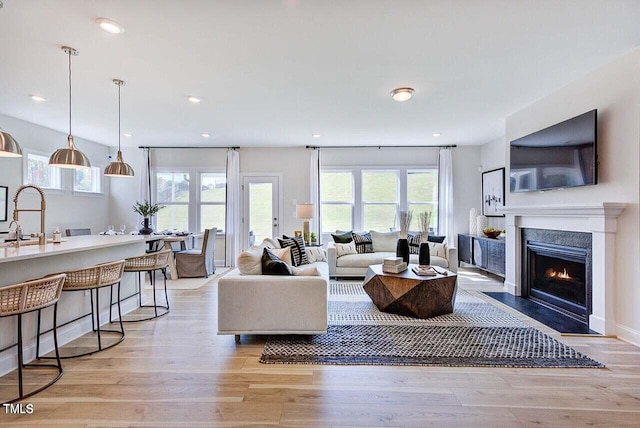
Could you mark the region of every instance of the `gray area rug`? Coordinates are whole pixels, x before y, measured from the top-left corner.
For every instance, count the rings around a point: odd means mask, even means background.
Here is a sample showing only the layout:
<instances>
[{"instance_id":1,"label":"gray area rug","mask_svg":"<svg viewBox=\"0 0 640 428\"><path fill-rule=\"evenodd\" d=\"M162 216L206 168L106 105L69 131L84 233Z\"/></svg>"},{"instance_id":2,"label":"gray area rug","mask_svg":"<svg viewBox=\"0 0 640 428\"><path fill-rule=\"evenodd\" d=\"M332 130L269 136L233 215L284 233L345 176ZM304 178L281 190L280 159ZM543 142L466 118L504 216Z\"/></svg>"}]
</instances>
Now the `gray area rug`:
<instances>
[{"instance_id":1,"label":"gray area rug","mask_svg":"<svg viewBox=\"0 0 640 428\"><path fill-rule=\"evenodd\" d=\"M265 346L260 362L268 364L325 364L348 365L418 365L514 367L580 367L603 368L603 364L593 360L535 328L527 326L523 321L461 288L457 294L454 313L427 319L420 319L381 312L374 305L363 290L361 281L332 281L330 285L329 310L329 327L326 335L301 336L297 335L270 336Z\"/></svg>"}]
</instances>

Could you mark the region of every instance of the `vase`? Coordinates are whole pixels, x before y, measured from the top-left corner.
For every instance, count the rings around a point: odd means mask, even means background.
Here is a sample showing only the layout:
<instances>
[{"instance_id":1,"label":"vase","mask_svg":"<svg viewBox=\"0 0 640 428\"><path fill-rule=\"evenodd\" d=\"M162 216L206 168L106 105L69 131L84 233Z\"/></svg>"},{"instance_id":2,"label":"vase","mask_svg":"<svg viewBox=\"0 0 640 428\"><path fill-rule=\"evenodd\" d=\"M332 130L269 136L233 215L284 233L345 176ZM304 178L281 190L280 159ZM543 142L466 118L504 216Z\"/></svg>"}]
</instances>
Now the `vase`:
<instances>
[{"instance_id":1,"label":"vase","mask_svg":"<svg viewBox=\"0 0 640 428\"><path fill-rule=\"evenodd\" d=\"M478 234L477 225L477 218L480 214L480 211L476 208L472 208L470 209L469 218L469 234L474 235Z\"/></svg>"},{"instance_id":2,"label":"vase","mask_svg":"<svg viewBox=\"0 0 640 428\"><path fill-rule=\"evenodd\" d=\"M481 235L484 229L488 227L488 221L487 217L483 215L479 215L477 218L477 226L476 235Z\"/></svg>"},{"instance_id":3,"label":"vase","mask_svg":"<svg viewBox=\"0 0 640 428\"><path fill-rule=\"evenodd\" d=\"M426 242L422 242L424 243L420 243L418 256L419 264L420 265L430 265L430 248L428 243Z\"/></svg>"},{"instance_id":4,"label":"vase","mask_svg":"<svg viewBox=\"0 0 640 428\"><path fill-rule=\"evenodd\" d=\"M397 257L401 257L405 263L409 264L410 253L409 248L408 240L405 238L400 238L397 243L396 254Z\"/></svg>"},{"instance_id":5,"label":"vase","mask_svg":"<svg viewBox=\"0 0 640 428\"><path fill-rule=\"evenodd\" d=\"M143 222L143 226L140 230L139 228L139 233L143 235L149 235L154 232L152 228L150 228L150 219L148 218L144 218Z\"/></svg>"}]
</instances>

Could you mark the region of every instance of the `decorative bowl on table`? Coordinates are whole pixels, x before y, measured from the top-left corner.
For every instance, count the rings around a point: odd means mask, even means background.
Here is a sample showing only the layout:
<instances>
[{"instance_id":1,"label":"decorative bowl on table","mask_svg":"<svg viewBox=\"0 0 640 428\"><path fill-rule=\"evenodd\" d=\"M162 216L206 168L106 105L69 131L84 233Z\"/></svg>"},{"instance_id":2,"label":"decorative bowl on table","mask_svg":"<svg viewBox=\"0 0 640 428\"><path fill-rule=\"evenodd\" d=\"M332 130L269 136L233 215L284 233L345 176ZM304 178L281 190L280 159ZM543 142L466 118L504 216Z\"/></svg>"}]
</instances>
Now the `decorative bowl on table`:
<instances>
[{"instance_id":1,"label":"decorative bowl on table","mask_svg":"<svg viewBox=\"0 0 640 428\"><path fill-rule=\"evenodd\" d=\"M502 232L502 231L497 229L491 228L486 228L482 230L482 231L485 236L489 238L497 238Z\"/></svg>"}]
</instances>

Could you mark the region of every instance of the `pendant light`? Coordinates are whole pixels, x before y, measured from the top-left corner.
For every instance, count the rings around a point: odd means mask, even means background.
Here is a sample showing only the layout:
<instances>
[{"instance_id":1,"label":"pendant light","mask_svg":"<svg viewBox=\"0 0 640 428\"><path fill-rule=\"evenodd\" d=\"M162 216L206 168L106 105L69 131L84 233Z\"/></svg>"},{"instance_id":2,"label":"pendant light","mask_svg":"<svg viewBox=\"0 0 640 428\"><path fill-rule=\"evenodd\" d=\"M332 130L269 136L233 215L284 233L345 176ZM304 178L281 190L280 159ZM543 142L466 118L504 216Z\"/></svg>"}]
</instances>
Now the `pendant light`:
<instances>
[{"instance_id":1,"label":"pendant light","mask_svg":"<svg viewBox=\"0 0 640 428\"><path fill-rule=\"evenodd\" d=\"M115 162L111 162L105 169L104 176L129 178L135 175L132 167L123 161L121 150L121 88L125 83L124 81L117 79L112 80L118 87L118 147L117 158Z\"/></svg>"},{"instance_id":2,"label":"pendant light","mask_svg":"<svg viewBox=\"0 0 640 428\"><path fill-rule=\"evenodd\" d=\"M67 46L63 46L62 49L68 55L69 85L69 131L67 147L63 149L59 149L50 156L49 165L64 168L69 168L78 169L83 168L87 169L91 167L89 159L80 151L75 148L71 129L72 119L72 103L71 56L77 56L79 52L75 49Z\"/></svg>"},{"instance_id":3,"label":"pendant light","mask_svg":"<svg viewBox=\"0 0 640 428\"><path fill-rule=\"evenodd\" d=\"M20 146L10 134L4 131L0 127L0 157L22 157L22 151Z\"/></svg>"}]
</instances>

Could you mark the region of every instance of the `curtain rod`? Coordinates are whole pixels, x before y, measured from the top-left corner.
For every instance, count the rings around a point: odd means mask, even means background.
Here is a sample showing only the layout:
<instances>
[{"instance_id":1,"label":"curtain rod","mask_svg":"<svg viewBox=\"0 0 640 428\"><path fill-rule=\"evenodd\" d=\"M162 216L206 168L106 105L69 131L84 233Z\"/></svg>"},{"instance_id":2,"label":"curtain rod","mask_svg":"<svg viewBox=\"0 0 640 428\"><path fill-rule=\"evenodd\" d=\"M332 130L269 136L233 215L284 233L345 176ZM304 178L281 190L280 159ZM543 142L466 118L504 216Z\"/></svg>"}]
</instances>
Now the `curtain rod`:
<instances>
[{"instance_id":1,"label":"curtain rod","mask_svg":"<svg viewBox=\"0 0 640 428\"><path fill-rule=\"evenodd\" d=\"M347 149L370 148L375 148L379 149L384 148L456 148L458 145L392 145L377 145L345 146L315 146L307 145L306 148L309 149Z\"/></svg>"},{"instance_id":2,"label":"curtain rod","mask_svg":"<svg viewBox=\"0 0 640 428\"><path fill-rule=\"evenodd\" d=\"M240 149L240 146L138 146L139 149L235 149Z\"/></svg>"}]
</instances>

